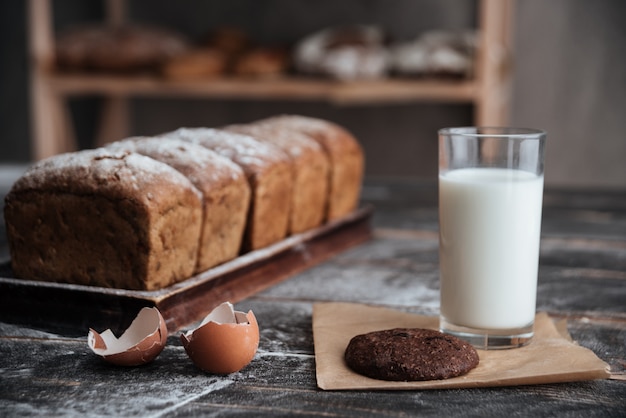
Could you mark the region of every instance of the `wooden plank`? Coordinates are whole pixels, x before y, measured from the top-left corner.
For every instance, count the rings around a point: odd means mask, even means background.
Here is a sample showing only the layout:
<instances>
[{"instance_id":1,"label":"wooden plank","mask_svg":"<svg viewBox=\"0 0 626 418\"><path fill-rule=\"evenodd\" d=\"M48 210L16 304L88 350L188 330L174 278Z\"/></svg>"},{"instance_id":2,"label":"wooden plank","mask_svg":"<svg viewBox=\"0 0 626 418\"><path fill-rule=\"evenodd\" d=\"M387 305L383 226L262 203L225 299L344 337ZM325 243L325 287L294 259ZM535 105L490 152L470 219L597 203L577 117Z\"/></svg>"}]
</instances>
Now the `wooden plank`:
<instances>
[{"instance_id":1,"label":"wooden plank","mask_svg":"<svg viewBox=\"0 0 626 418\"><path fill-rule=\"evenodd\" d=\"M626 362L626 320L623 301L626 228L623 194L613 193L563 191L556 194L548 190L546 202L554 207L544 213L544 225L549 232L541 255L546 263L541 270L540 309L564 321L573 340L592 351L611 366L611 380L515 387L411 392L367 391L321 391L316 388L311 312L314 301L354 301L427 315L438 315L438 255L436 224L436 195L431 187L413 189L403 184L397 189L391 186L384 200L377 201L376 213L380 227L371 240L236 304L237 310L254 310L261 330L259 350L253 361L241 371L224 377L202 372L189 361L177 333L171 333L164 351L152 364L130 369L111 366L89 351L86 341L86 328L74 329L71 336L44 333L31 323L21 326L5 323L5 316L0 313L0 354L4 385L0 391L0 416L16 416L34 413L47 416L90 414L113 416L177 416L200 415L223 416L242 415L265 416L499 416L505 415L568 416L623 417L626 406L624 379ZM595 216L580 216L580 210L589 211ZM605 213L602 221L594 214Z\"/></svg>"},{"instance_id":2,"label":"wooden plank","mask_svg":"<svg viewBox=\"0 0 626 418\"><path fill-rule=\"evenodd\" d=\"M477 84L472 80L445 81L435 80L386 79L363 82L355 82L336 84L329 93L331 102L345 105L398 103L420 101L445 102L472 102L476 99L477 91Z\"/></svg>"},{"instance_id":3,"label":"wooden plank","mask_svg":"<svg viewBox=\"0 0 626 418\"><path fill-rule=\"evenodd\" d=\"M202 80L168 80L155 75L124 76L88 74L57 74L51 75L54 88L59 94L72 95L82 95L87 94L159 96L178 97L277 100L325 100L336 104L347 105L420 101L472 102L475 98L477 91L475 82L471 80L459 81L392 79L365 81L343 82L324 79L297 77L284 77L266 80L226 77Z\"/></svg>"},{"instance_id":4,"label":"wooden plank","mask_svg":"<svg viewBox=\"0 0 626 418\"><path fill-rule=\"evenodd\" d=\"M155 362L138 368L126 369L107 365L89 351L85 339L86 331L77 338L45 336L32 330L28 335L4 332L0 338L0 355L3 360L5 386L2 391L2 410L6 416L24 414L24 405L36 406L38 414L50 416L78 413L88 407L91 414L120 416L217 415L292 416L300 413L306 416L491 416L524 411L538 416L561 415L566 411L577 411L579 415L606 416L621 416L625 404L622 382L607 380L578 383L531 386L502 389L479 389L414 392L362 391L330 392L316 389L314 356L309 304L281 301L263 301L253 297L242 309L253 309L262 329L259 351L252 362L240 372L227 376L219 376L201 372L192 365L181 346L177 334L171 335L163 352ZM580 323L572 323L573 339L592 346L617 363L623 358L624 346L616 343L620 329L599 329ZM93 402L96 391L102 401Z\"/></svg>"}]
</instances>

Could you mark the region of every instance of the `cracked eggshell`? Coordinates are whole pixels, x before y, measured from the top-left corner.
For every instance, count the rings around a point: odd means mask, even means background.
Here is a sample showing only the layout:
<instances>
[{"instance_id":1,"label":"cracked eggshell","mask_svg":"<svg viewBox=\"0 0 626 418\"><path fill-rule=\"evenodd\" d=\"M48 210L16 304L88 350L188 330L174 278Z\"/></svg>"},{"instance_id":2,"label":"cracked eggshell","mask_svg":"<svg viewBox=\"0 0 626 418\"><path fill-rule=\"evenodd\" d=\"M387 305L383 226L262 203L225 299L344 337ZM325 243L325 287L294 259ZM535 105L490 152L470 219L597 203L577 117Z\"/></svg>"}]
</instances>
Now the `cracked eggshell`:
<instances>
[{"instance_id":1,"label":"cracked eggshell","mask_svg":"<svg viewBox=\"0 0 626 418\"><path fill-rule=\"evenodd\" d=\"M122 366L136 366L151 362L159 355L165 346L168 334L165 322L157 308L142 308L127 330L118 339L109 328L100 334L90 328L88 335L88 344L92 351L108 362Z\"/></svg>"},{"instance_id":2,"label":"cracked eggshell","mask_svg":"<svg viewBox=\"0 0 626 418\"><path fill-rule=\"evenodd\" d=\"M252 311L246 313L234 310L233 305L228 302L224 302L207 315L198 328L181 334L181 341L188 355L196 366L208 372L218 374L229 374L240 370L250 363L256 353L259 342L259 330L257 321Z\"/></svg>"}]
</instances>

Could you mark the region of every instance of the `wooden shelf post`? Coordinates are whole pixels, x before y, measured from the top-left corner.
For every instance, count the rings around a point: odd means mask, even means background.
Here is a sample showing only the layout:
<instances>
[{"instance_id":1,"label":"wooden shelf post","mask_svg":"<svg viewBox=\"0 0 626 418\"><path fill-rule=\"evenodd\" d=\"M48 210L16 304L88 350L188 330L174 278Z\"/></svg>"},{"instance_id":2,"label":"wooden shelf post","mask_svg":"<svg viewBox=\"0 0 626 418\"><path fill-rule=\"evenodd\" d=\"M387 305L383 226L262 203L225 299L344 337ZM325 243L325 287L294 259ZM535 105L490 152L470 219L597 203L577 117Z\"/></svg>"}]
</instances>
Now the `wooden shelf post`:
<instances>
[{"instance_id":1,"label":"wooden shelf post","mask_svg":"<svg viewBox=\"0 0 626 418\"><path fill-rule=\"evenodd\" d=\"M54 64L54 38L52 26L51 7L49 0L29 0L28 7L30 60L31 64L30 77L31 81L30 85L32 138L32 147L31 154L33 159L38 160L55 154L77 148L71 128L71 118L63 96L55 91L50 80L51 70Z\"/></svg>"},{"instance_id":2,"label":"wooden shelf post","mask_svg":"<svg viewBox=\"0 0 626 418\"><path fill-rule=\"evenodd\" d=\"M479 14L479 36L476 74L479 87L475 101L476 106L475 121L476 126L504 126L508 124L509 117L510 83L512 66L511 41L513 5L512 0L481 0Z\"/></svg>"}]
</instances>

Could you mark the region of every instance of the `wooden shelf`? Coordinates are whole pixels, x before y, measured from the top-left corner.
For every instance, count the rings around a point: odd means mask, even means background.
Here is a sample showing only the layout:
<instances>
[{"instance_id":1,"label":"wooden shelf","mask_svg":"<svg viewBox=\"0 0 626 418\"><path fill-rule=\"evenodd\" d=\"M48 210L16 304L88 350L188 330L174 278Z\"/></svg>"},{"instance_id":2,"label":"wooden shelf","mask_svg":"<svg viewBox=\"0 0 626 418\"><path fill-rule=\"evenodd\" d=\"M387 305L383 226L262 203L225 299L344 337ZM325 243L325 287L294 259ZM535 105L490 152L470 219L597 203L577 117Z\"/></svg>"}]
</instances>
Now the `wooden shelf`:
<instances>
[{"instance_id":1,"label":"wooden shelf","mask_svg":"<svg viewBox=\"0 0 626 418\"><path fill-rule=\"evenodd\" d=\"M100 144L125 137L129 134L130 114L129 98L137 96L215 99L260 100L323 101L342 106L380 105L413 102L434 102L469 103L475 106L475 125L506 125L508 118L509 96L509 83L511 68L510 40L513 0L479 0L478 21L479 43L475 66L475 80L439 80L387 79L371 81L347 82L297 77L258 80L235 78L221 78L212 80L180 81L167 80L156 76L109 76L55 73L53 68L54 58L54 37L51 0L29 0L29 33L31 60L31 81L33 133L33 156L35 160L77 148L71 119L66 103L68 97L95 94L105 96L105 101L95 143ZM119 24L125 21L124 0L106 0L108 23Z\"/></svg>"},{"instance_id":2,"label":"wooden shelf","mask_svg":"<svg viewBox=\"0 0 626 418\"><path fill-rule=\"evenodd\" d=\"M474 81L456 81L391 79L351 82L336 82L331 80L302 78L246 79L232 77L201 80L189 80L183 81L163 79L157 76L122 76L67 74L50 74L49 79L50 86L57 94L68 95L83 95L88 94L111 95L187 97L241 99L323 101L345 105L380 104L413 101L471 102L475 100L478 92L477 85Z\"/></svg>"}]
</instances>

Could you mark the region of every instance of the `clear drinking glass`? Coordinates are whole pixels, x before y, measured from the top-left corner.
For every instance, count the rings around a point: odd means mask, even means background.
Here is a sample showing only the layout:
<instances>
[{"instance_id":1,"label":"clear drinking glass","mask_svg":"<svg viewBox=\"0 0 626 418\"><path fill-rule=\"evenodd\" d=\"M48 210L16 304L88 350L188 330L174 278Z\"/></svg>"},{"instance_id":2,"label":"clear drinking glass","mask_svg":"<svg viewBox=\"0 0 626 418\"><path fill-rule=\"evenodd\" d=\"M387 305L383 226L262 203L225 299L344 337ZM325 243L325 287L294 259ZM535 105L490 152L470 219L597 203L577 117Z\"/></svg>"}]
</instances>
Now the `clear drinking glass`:
<instances>
[{"instance_id":1,"label":"clear drinking glass","mask_svg":"<svg viewBox=\"0 0 626 418\"><path fill-rule=\"evenodd\" d=\"M442 128L439 132L439 196L441 309L440 324L441 331L460 337L478 348L489 349L518 347L527 344L532 339L535 313L543 188L544 156L546 132L533 129L483 127Z\"/></svg>"}]
</instances>

